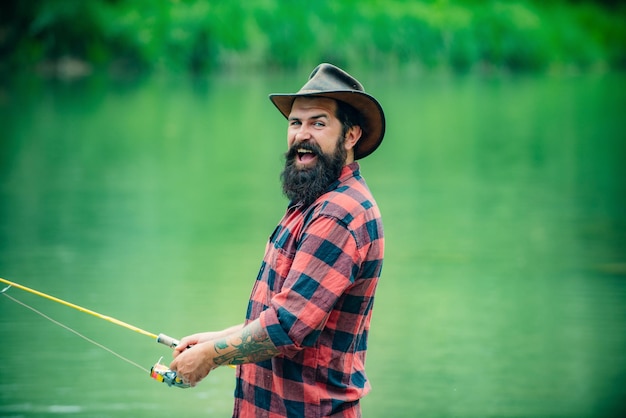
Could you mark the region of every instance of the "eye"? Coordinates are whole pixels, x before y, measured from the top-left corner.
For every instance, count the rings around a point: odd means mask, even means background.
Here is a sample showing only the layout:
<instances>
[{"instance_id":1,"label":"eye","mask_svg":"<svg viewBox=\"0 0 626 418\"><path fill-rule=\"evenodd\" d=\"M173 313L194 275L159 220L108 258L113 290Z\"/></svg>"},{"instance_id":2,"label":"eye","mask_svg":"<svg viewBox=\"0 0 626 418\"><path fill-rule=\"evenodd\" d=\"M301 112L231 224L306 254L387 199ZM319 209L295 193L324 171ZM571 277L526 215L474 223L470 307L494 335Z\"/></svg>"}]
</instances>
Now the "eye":
<instances>
[{"instance_id":1,"label":"eye","mask_svg":"<svg viewBox=\"0 0 626 418\"><path fill-rule=\"evenodd\" d=\"M316 127L324 127L325 125L325 123L321 121L317 121L312 124Z\"/></svg>"},{"instance_id":2,"label":"eye","mask_svg":"<svg viewBox=\"0 0 626 418\"><path fill-rule=\"evenodd\" d=\"M290 128L292 126L297 126L301 125L301 122L298 120L290 120L289 123Z\"/></svg>"}]
</instances>

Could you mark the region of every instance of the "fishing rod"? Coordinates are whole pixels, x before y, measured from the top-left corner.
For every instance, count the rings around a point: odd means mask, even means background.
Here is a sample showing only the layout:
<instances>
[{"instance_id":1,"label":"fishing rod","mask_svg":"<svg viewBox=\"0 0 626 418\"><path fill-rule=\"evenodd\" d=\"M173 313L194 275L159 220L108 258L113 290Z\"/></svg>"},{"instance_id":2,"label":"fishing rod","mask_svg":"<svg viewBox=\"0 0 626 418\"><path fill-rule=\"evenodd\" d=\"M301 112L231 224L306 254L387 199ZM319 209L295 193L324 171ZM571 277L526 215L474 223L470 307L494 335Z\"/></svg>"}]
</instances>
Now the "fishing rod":
<instances>
[{"instance_id":1,"label":"fishing rod","mask_svg":"<svg viewBox=\"0 0 626 418\"><path fill-rule=\"evenodd\" d=\"M32 310L47 319L62 327L67 329L90 342L110 352L120 358L144 370L147 370L98 343L90 339L70 328L64 325L22 302L10 296L6 293L9 288L14 287L55 302L88 314L150 337L154 339L159 343L174 348L180 344L179 340L175 339L164 334L155 334L106 315L101 314L91 310L44 293L16 283L0 278L0 282L4 283L8 285L0 293L21 305ZM170 386L174 386L182 388L186 388L190 386L185 383L171 370L161 362L162 357L150 370L150 376L155 380L166 383Z\"/></svg>"}]
</instances>

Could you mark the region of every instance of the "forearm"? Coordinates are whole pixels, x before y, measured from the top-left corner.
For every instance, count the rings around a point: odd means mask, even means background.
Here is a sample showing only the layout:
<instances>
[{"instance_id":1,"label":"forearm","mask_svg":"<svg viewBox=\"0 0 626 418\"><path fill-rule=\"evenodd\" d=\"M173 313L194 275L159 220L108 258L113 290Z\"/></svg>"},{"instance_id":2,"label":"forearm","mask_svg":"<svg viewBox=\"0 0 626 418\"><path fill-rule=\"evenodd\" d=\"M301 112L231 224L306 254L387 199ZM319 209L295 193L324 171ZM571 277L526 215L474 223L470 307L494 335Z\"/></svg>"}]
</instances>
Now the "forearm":
<instances>
[{"instance_id":1,"label":"forearm","mask_svg":"<svg viewBox=\"0 0 626 418\"><path fill-rule=\"evenodd\" d=\"M227 334L222 338L215 340L212 344L216 354L213 358L213 362L218 365L253 363L269 359L280 353L278 349L275 347L265 329L260 324L258 319L243 327L238 328L234 327L231 328L231 333Z\"/></svg>"},{"instance_id":2,"label":"forearm","mask_svg":"<svg viewBox=\"0 0 626 418\"><path fill-rule=\"evenodd\" d=\"M241 324L235 325L220 331L206 332L198 333L187 336L181 339L179 345L173 350L173 357L175 358L183 352L189 347L204 343L209 343L213 341L225 338L233 334L240 332L244 325L242 322Z\"/></svg>"},{"instance_id":3,"label":"forearm","mask_svg":"<svg viewBox=\"0 0 626 418\"><path fill-rule=\"evenodd\" d=\"M242 322L241 324L235 325L218 332L216 334L213 339L219 339L226 338L231 335L235 334L239 332L243 329L244 325Z\"/></svg>"},{"instance_id":4,"label":"forearm","mask_svg":"<svg viewBox=\"0 0 626 418\"><path fill-rule=\"evenodd\" d=\"M180 345L174 349L174 360L170 365L171 370L177 372L181 378L192 386L207 376L211 370L221 365L233 365L263 361L280 354L265 331L258 319L245 326L237 325L218 332L196 334L183 338Z\"/></svg>"}]
</instances>

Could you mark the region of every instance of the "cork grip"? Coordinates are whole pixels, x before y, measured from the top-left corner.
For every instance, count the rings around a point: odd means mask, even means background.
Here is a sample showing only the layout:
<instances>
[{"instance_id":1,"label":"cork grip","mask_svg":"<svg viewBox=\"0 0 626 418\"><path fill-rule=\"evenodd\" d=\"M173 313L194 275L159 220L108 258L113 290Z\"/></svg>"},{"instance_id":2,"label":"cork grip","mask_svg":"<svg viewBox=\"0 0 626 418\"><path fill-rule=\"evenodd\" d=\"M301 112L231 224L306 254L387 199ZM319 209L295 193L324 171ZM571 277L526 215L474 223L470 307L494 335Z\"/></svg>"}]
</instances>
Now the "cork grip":
<instances>
[{"instance_id":1,"label":"cork grip","mask_svg":"<svg viewBox=\"0 0 626 418\"><path fill-rule=\"evenodd\" d=\"M171 348L174 348L180 344L179 340L177 340L164 334L159 334L157 337L157 342L165 345Z\"/></svg>"}]
</instances>

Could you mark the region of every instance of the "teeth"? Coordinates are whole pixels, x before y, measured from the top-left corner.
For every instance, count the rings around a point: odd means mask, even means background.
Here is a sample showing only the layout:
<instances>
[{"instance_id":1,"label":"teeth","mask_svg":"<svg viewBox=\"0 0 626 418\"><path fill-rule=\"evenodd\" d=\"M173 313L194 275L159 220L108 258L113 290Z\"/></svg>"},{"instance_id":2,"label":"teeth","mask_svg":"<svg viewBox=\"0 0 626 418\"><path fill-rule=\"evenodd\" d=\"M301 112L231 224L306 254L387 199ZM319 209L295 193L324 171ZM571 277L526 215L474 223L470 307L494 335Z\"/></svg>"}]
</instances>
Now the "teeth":
<instances>
[{"instance_id":1,"label":"teeth","mask_svg":"<svg viewBox=\"0 0 626 418\"><path fill-rule=\"evenodd\" d=\"M308 153L312 153L312 151L310 150L300 148L300 149L297 150L297 152L303 154Z\"/></svg>"}]
</instances>

